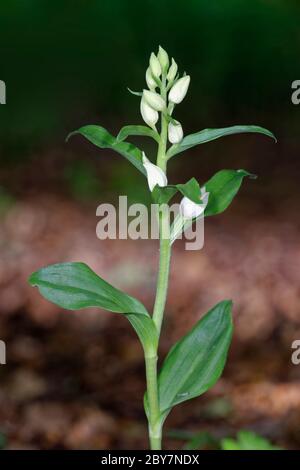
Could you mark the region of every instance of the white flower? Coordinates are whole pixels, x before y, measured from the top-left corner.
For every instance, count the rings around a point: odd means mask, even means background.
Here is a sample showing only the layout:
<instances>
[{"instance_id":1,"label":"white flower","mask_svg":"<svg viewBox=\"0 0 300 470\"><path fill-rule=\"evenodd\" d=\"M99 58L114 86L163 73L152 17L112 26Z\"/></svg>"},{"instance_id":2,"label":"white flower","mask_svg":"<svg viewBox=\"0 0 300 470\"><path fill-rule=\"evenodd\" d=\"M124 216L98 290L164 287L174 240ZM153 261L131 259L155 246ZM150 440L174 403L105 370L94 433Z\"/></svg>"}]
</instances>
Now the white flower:
<instances>
[{"instance_id":1,"label":"white flower","mask_svg":"<svg viewBox=\"0 0 300 470\"><path fill-rule=\"evenodd\" d=\"M162 72L160 63L158 59L152 51L150 58L150 60L149 62L151 71L153 76L158 79L160 76Z\"/></svg>"},{"instance_id":2,"label":"white flower","mask_svg":"<svg viewBox=\"0 0 300 470\"><path fill-rule=\"evenodd\" d=\"M176 63L172 57L172 62L167 75L167 80L170 82L172 82L176 76L178 68L178 67Z\"/></svg>"},{"instance_id":3,"label":"white flower","mask_svg":"<svg viewBox=\"0 0 300 470\"><path fill-rule=\"evenodd\" d=\"M147 176L149 188L151 192L152 192L155 186L157 185L161 187L167 186L168 183L166 175L163 170L149 161L144 152L143 153L143 165L147 173Z\"/></svg>"},{"instance_id":4,"label":"white flower","mask_svg":"<svg viewBox=\"0 0 300 470\"><path fill-rule=\"evenodd\" d=\"M162 70L165 71L168 69L169 63L169 58L167 53L160 45L159 48L158 54L157 56L161 66Z\"/></svg>"},{"instance_id":5,"label":"white flower","mask_svg":"<svg viewBox=\"0 0 300 470\"><path fill-rule=\"evenodd\" d=\"M143 90L143 97L149 106L150 106L155 110L157 111L161 111L165 109L165 102L163 98L157 93L153 91L145 90Z\"/></svg>"},{"instance_id":6,"label":"white flower","mask_svg":"<svg viewBox=\"0 0 300 470\"><path fill-rule=\"evenodd\" d=\"M173 103L177 104L181 103L185 96L187 92L189 85L190 81L190 77L191 76L187 75L181 78L174 84L169 93L169 101L173 102Z\"/></svg>"},{"instance_id":7,"label":"white flower","mask_svg":"<svg viewBox=\"0 0 300 470\"><path fill-rule=\"evenodd\" d=\"M178 143L182 140L183 136L183 130L181 124L177 121L173 122L170 122L168 125L168 137L169 141L173 144L177 144Z\"/></svg>"},{"instance_id":8,"label":"white flower","mask_svg":"<svg viewBox=\"0 0 300 470\"><path fill-rule=\"evenodd\" d=\"M201 188L201 194L200 199L202 200L202 204L197 204L185 196L181 201L180 206L180 212L183 217L187 219L191 219L199 217L200 215L204 213L206 207L208 202L209 192L208 194L205 190L205 187Z\"/></svg>"},{"instance_id":9,"label":"white flower","mask_svg":"<svg viewBox=\"0 0 300 470\"><path fill-rule=\"evenodd\" d=\"M155 124L156 124L159 118L159 116L158 112L148 105L146 101L142 98L141 100L140 109L142 117L146 124L152 128L155 128Z\"/></svg>"},{"instance_id":10,"label":"white flower","mask_svg":"<svg viewBox=\"0 0 300 470\"><path fill-rule=\"evenodd\" d=\"M150 68L149 66L146 72L146 81L148 88L152 91L154 91L157 86L157 85L154 79L153 78L152 73Z\"/></svg>"}]
</instances>

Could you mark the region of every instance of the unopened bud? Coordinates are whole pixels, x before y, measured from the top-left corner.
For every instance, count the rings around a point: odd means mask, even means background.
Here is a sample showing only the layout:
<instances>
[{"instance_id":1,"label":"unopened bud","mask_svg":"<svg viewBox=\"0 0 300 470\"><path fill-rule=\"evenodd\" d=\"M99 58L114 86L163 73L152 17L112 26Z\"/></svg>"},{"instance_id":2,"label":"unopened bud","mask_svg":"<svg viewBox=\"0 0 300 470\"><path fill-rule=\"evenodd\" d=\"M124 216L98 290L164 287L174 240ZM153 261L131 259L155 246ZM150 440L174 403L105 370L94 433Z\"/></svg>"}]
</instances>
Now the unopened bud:
<instances>
[{"instance_id":1,"label":"unopened bud","mask_svg":"<svg viewBox=\"0 0 300 470\"><path fill-rule=\"evenodd\" d=\"M166 105L164 100L158 93L151 91L147 90L143 90L143 97L149 106L151 106L154 110L159 111L161 111L165 109Z\"/></svg>"},{"instance_id":2,"label":"unopened bud","mask_svg":"<svg viewBox=\"0 0 300 470\"><path fill-rule=\"evenodd\" d=\"M142 117L146 124L152 128L155 128L155 124L156 124L159 118L159 116L158 112L148 105L144 98L141 99L140 109Z\"/></svg>"},{"instance_id":3,"label":"unopened bud","mask_svg":"<svg viewBox=\"0 0 300 470\"><path fill-rule=\"evenodd\" d=\"M170 142L170 143L175 144L179 143L182 140L183 136L183 130L181 124L177 121L168 123L168 138Z\"/></svg>"},{"instance_id":4,"label":"unopened bud","mask_svg":"<svg viewBox=\"0 0 300 470\"><path fill-rule=\"evenodd\" d=\"M166 72L169 66L169 58L167 53L160 45L159 48L158 54L157 56L161 66L162 70L162 71Z\"/></svg>"},{"instance_id":5,"label":"unopened bud","mask_svg":"<svg viewBox=\"0 0 300 470\"><path fill-rule=\"evenodd\" d=\"M153 77L158 79L160 77L161 73L162 72L160 63L158 59L154 53L151 53L150 60L149 65L150 63L150 67Z\"/></svg>"},{"instance_id":6,"label":"unopened bud","mask_svg":"<svg viewBox=\"0 0 300 470\"><path fill-rule=\"evenodd\" d=\"M189 85L190 81L190 77L191 76L187 75L181 78L174 84L169 93L169 100L174 103L177 104L181 103L184 98L186 95Z\"/></svg>"},{"instance_id":7,"label":"unopened bud","mask_svg":"<svg viewBox=\"0 0 300 470\"><path fill-rule=\"evenodd\" d=\"M157 86L157 85L154 79L153 78L152 73L150 68L149 66L146 72L146 81L148 88L152 91L154 91Z\"/></svg>"},{"instance_id":8,"label":"unopened bud","mask_svg":"<svg viewBox=\"0 0 300 470\"><path fill-rule=\"evenodd\" d=\"M201 204L197 204L186 196L181 200L180 207L180 212L184 218L189 219L191 219L196 218L203 214L207 205L209 196L209 193L205 192L205 187L201 189L201 194L200 198L203 202Z\"/></svg>"},{"instance_id":9,"label":"unopened bud","mask_svg":"<svg viewBox=\"0 0 300 470\"><path fill-rule=\"evenodd\" d=\"M175 79L177 73L178 67L176 63L172 57L172 62L167 75L167 79L170 83L171 82Z\"/></svg>"},{"instance_id":10,"label":"unopened bud","mask_svg":"<svg viewBox=\"0 0 300 470\"><path fill-rule=\"evenodd\" d=\"M166 175L163 170L149 161L144 152L143 153L143 165L147 173L148 185L151 192L152 192L156 185L160 186L161 187L167 186L168 183Z\"/></svg>"}]
</instances>

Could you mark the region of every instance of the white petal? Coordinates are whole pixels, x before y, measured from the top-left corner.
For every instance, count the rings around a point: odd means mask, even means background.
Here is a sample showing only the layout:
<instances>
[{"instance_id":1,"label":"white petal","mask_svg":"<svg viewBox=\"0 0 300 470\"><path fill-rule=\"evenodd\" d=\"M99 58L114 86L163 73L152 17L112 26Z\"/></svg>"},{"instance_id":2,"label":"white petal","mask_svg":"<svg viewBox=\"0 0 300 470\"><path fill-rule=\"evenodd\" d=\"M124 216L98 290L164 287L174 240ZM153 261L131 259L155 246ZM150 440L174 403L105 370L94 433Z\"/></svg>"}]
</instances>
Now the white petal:
<instances>
[{"instance_id":1,"label":"white petal","mask_svg":"<svg viewBox=\"0 0 300 470\"><path fill-rule=\"evenodd\" d=\"M149 61L151 71L153 76L156 78L159 78L162 72L160 63L158 59L154 53L152 51L150 58L150 63Z\"/></svg>"},{"instance_id":2,"label":"white petal","mask_svg":"<svg viewBox=\"0 0 300 470\"><path fill-rule=\"evenodd\" d=\"M206 208L208 202L209 194L210 193L204 193L201 198L202 201Z\"/></svg>"},{"instance_id":3,"label":"white petal","mask_svg":"<svg viewBox=\"0 0 300 470\"><path fill-rule=\"evenodd\" d=\"M149 161L144 152L143 153L143 164L145 169L147 173L148 185L151 192L152 192L155 186L157 185L161 187L167 186L168 183L166 175L163 170Z\"/></svg>"},{"instance_id":4,"label":"white petal","mask_svg":"<svg viewBox=\"0 0 300 470\"><path fill-rule=\"evenodd\" d=\"M170 122L168 126L168 137L169 141L173 144L179 143L182 140L183 136L183 132L181 124L177 121L174 123Z\"/></svg>"},{"instance_id":5,"label":"white petal","mask_svg":"<svg viewBox=\"0 0 300 470\"><path fill-rule=\"evenodd\" d=\"M181 102L184 98L187 92L189 86L190 80L190 76L187 75L181 78L174 84L169 93L169 100L174 103L177 104L181 103Z\"/></svg>"},{"instance_id":6,"label":"white petal","mask_svg":"<svg viewBox=\"0 0 300 470\"><path fill-rule=\"evenodd\" d=\"M146 72L146 81L148 88L152 91L154 91L157 86L157 85L154 79L153 78L150 67L149 66Z\"/></svg>"},{"instance_id":7,"label":"white petal","mask_svg":"<svg viewBox=\"0 0 300 470\"><path fill-rule=\"evenodd\" d=\"M169 65L169 58L167 52L160 46L159 45L159 49L157 57L160 63L162 70L166 71L168 69Z\"/></svg>"},{"instance_id":8,"label":"white petal","mask_svg":"<svg viewBox=\"0 0 300 470\"><path fill-rule=\"evenodd\" d=\"M152 108L157 111L161 111L166 108L165 107L165 102L163 98L157 93L153 91L145 90L143 90L143 98L147 103Z\"/></svg>"},{"instance_id":9,"label":"white petal","mask_svg":"<svg viewBox=\"0 0 300 470\"><path fill-rule=\"evenodd\" d=\"M167 76L167 80L172 83L175 78L177 73L178 67L176 63L172 57L172 63L170 67Z\"/></svg>"},{"instance_id":10,"label":"white petal","mask_svg":"<svg viewBox=\"0 0 300 470\"><path fill-rule=\"evenodd\" d=\"M140 109L142 117L146 124L153 128L157 122L159 118L159 116L158 112L149 106L146 101L142 98L141 100Z\"/></svg>"},{"instance_id":11,"label":"white petal","mask_svg":"<svg viewBox=\"0 0 300 470\"><path fill-rule=\"evenodd\" d=\"M185 196L181 201L180 206L180 212L184 218L190 219L192 218L196 218L203 214L207 205L209 196L209 192L203 192L203 187L201 190L201 200L204 202L201 204L197 204ZM205 191L205 187L204 190Z\"/></svg>"},{"instance_id":12,"label":"white petal","mask_svg":"<svg viewBox=\"0 0 300 470\"><path fill-rule=\"evenodd\" d=\"M203 206L199 204L199 205L195 203L191 200L185 196L181 201L180 206L180 211L184 218L195 218L201 215L201 214L204 210Z\"/></svg>"}]
</instances>

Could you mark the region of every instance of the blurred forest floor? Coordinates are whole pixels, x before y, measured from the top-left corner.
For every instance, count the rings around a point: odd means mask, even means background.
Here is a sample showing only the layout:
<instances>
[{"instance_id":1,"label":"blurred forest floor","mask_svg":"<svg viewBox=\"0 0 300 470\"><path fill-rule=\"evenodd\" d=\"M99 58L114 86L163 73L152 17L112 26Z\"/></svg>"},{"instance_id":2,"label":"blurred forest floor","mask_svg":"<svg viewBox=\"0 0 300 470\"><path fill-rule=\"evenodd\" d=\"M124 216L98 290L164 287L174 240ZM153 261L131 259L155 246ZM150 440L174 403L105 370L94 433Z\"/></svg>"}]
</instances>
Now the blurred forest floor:
<instances>
[{"instance_id":1,"label":"blurred forest floor","mask_svg":"<svg viewBox=\"0 0 300 470\"><path fill-rule=\"evenodd\" d=\"M0 248L0 337L7 344L7 364L0 367L0 433L3 447L11 449L122 449L147 447L146 426L142 405L144 386L144 368L141 348L129 324L122 316L91 309L78 312L65 312L41 298L37 290L28 286L27 279L31 272L50 263L68 261L84 261L109 282L137 297L151 310L155 286L158 257L157 241L101 241L96 238L96 205L85 206L65 197L46 192L38 197L27 196L15 202L1 214ZM166 318L162 337L161 358L169 348L203 313L220 300L231 297L234 301L235 334L227 366L221 379L207 395L177 407L167 420L166 433L180 429L187 431L208 431L216 438L235 435L238 429L251 429L269 438L281 447L300 448L300 368L291 363L291 342L300 338L300 314L299 275L300 265L299 224L294 213L285 213L281 208L265 211L263 206L255 209L235 200L234 209L217 218L208 219L205 228L205 247L200 251L185 251L182 242L176 242L173 256ZM165 448L180 448L183 442L166 437Z\"/></svg>"}]
</instances>

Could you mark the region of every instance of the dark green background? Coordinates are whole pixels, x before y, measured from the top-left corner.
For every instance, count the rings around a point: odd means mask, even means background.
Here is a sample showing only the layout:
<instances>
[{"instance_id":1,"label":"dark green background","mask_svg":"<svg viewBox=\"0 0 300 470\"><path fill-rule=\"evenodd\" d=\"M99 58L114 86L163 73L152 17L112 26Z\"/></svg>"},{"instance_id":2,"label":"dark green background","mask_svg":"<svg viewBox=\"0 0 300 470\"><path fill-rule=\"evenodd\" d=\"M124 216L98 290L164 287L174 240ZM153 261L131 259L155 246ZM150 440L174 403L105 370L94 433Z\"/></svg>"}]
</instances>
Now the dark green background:
<instances>
[{"instance_id":1,"label":"dark green background","mask_svg":"<svg viewBox=\"0 0 300 470\"><path fill-rule=\"evenodd\" d=\"M90 178L89 188L94 187L89 196L97 195L97 173L107 160L104 156L98 160L93 157L101 154L78 139L67 146L63 141L68 132L84 124L99 123L115 134L123 124L142 123L139 111L139 99L126 92L126 86L139 90L144 86L144 74L150 53L161 44L177 61L182 71L186 70L192 77L189 93L183 104L176 111L176 117L182 121L186 134L207 127L219 127L235 124L259 124L271 129L279 139L277 146L262 136L244 136L234 137L203 146L189 153L195 158L179 157L173 164L174 175L184 173L188 178L193 170L201 178L222 167L238 167L243 166L264 178L257 186L262 190L274 184L267 192L270 197L276 189L278 197L287 197L294 187L295 196L299 172L298 156L299 144L298 136L300 108L291 104L291 82L300 77L299 45L300 37L300 5L297 1L237 0L216 1L192 0L155 1L93 0L11 0L0 2L0 35L1 79L7 83L7 104L0 107L0 133L1 167L12 169L2 173L2 186L13 192L20 191L26 183L14 184L17 178L14 168L22 168L22 175L30 165L49 165L53 158L49 149L59 149L63 155L59 164L53 160L55 171L50 184L66 180L71 189L83 196L85 192L84 179ZM112 156L112 178L118 178L118 164L124 169L124 163ZM139 176L131 176L132 168L123 171L137 183ZM31 180L31 185L38 185L39 175L38 171L36 181ZM116 189L123 190L122 186L117 182ZM66 155L72 151L72 158ZM38 154L38 160L31 161Z\"/></svg>"}]
</instances>

